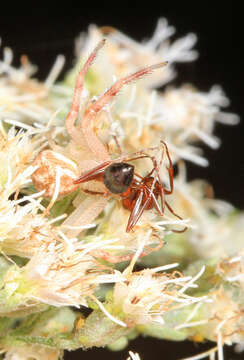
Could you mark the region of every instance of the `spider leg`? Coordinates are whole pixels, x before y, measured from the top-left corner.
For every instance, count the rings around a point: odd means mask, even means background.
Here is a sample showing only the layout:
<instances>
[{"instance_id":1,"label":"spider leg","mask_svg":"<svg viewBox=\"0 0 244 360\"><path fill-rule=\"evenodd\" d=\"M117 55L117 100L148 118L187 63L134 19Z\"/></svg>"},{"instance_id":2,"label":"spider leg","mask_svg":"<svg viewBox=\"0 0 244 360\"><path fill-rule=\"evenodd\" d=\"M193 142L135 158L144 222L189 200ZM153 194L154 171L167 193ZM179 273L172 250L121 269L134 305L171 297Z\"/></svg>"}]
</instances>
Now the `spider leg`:
<instances>
[{"instance_id":1,"label":"spider leg","mask_svg":"<svg viewBox=\"0 0 244 360\"><path fill-rule=\"evenodd\" d=\"M66 236L71 237L76 237L83 230L82 227L87 225L92 224L97 217L104 209L108 202L108 198L103 196L97 195L93 195L95 196L90 196L86 197L67 219L65 219L62 225L72 227L65 232Z\"/></svg>"},{"instance_id":2,"label":"spider leg","mask_svg":"<svg viewBox=\"0 0 244 360\"><path fill-rule=\"evenodd\" d=\"M96 155L100 158L103 154L103 160L107 160L108 156L107 152L104 146L98 138L94 132L93 128L91 124L94 119L99 111L100 111L111 101L114 96L116 96L123 86L135 80L140 78L145 75L148 74L154 70L164 66L168 63L164 62L162 63L156 64L142 69L134 73L116 81L99 99L88 108L81 123L81 128L85 138L92 152L96 152Z\"/></svg>"},{"instance_id":3,"label":"spider leg","mask_svg":"<svg viewBox=\"0 0 244 360\"><path fill-rule=\"evenodd\" d=\"M96 47L90 55L88 59L83 67L80 71L77 78L75 86L73 98L70 112L68 114L65 121L66 127L67 130L72 139L74 139L79 145L81 142L81 138L77 133L75 130L74 125L75 120L77 117L79 110L82 93L83 89L84 81L85 76L89 68L94 60L96 56L98 51L103 47L105 43L105 39L101 40Z\"/></svg>"}]
</instances>

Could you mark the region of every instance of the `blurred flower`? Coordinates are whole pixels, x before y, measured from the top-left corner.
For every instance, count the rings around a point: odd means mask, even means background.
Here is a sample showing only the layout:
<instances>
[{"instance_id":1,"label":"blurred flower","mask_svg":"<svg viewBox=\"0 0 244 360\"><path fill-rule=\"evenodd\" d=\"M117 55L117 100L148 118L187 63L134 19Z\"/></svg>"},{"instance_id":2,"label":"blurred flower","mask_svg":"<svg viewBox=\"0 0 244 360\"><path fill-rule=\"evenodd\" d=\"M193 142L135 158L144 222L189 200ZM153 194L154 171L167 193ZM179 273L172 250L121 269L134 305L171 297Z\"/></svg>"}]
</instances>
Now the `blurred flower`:
<instances>
[{"instance_id":1,"label":"blurred flower","mask_svg":"<svg viewBox=\"0 0 244 360\"><path fill-rule=\"evenodd\" d=\"M28 57L24 55L20 58L21 64L19 68L17 68L12 65L13 55L12 50L6 46L3 50L3 58L0 62L0 115L2 118L9 119L18 123L32 124L35 122L42 124L48 122L54 110L52 103L49 98L50 91L62 68L64 63L64 57L60 55L57 57L56 61L45 82L41 82L31 77L36 71L36 67L30 63Z\"/></svg>"},{"instance_id":2,"label":"blurred flower","mask_svg":"<svg viewBox=\"0 0 244 360\"><path fill-rule=\"evenodd\" d=\"M172 65L177 62L186 62L195 60L197 57L197 52L191 48L196 44L196 34L190 34L171 43L169 39L175 32L174 26L169 26L166 18L161 18L158 22L152 38L142 42L138 42L126 35L122 33L118 30L111 27L105 27L99 28L94 25L89 25L88 34L82 33L76 44L76 54L78 58L85 53L90 53L95 46L104 36L108 37L109 41L104 52L96 62L94 72L97 74L101 73L105 75L104 79L112 74L117 77L121 77L126 75L150 64L157 63L164 61L169 61L170 63L166 70L159 75L155 74L142 80L143 85L149 87L161 86L170 81L176 75Z\"/></svg>"},{"instance_id":3,"label":"blurred flower","mask_svg":"<svg viewBox=\"0 0 244 360\"><path fill-rule=\"evenodd\" d=\"M30 298L55 306L62 306L67 305L79 307L81 305L87 306L87 300L94 292L96 286L105 283L112 283L122 278L116 273L106 274L110 271L101 265L92 257L92 251L101 248L105 250L113 246L110 241L98 241L95 243L86 243L82 241L77 241L77 239L68 239L60 230L59 234L63 239L63 243L56 244L52 243L48 250L37 253L33 256L26 266L22 268L23 275L26 280L33 282L33 290Z\"/></svg>"},{"instance_id":4,"label":"blurred flower","mask_svg":"<svg viewBox=\"0 0 244 360\"><path fill-rule=\"evenodd\" d=\"M203 267L195 277L183 277L181 273L177 271L170 274L165 272L159 273L157 272L169 270L177 266L179 264L172 264L149 269L145 269L137 272L132 272L133 267L143 248L141 243L129 266L125 269L123 273L127 280L123 282L118 281L115 285L113 295L113 306L120 307L124 315L124 320L128 326L132 327L139 324L145 324L154 322L158 322L164 325L164 314L175 309L190 305L196 302L206 301L206 297L199 297L195 298L185 294L186 289L197 286L193 283L203 274L205 268Z\"/></svg>"},{"instance_id":5,"label":"blurred flower","mask_svg":"<svg viewBox=\"0 0 244 360\"><path fill-rule=\"evenodd\" d=\"M63 356L63 351L36 345L25 345L27 346L19 347L12 347L8 350L7 351L4 358L6 360L26 360L30 359L37 360L58 360L62 358Z\"/></svg>"}]
</instances>

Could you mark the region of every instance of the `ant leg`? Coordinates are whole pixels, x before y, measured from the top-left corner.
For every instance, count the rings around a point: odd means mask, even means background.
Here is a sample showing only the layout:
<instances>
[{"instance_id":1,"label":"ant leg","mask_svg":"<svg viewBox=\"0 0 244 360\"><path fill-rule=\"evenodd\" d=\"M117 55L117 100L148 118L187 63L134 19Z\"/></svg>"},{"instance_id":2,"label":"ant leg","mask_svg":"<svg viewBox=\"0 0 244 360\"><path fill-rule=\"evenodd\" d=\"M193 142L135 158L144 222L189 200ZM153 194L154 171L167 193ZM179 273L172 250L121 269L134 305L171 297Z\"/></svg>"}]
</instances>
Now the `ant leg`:
<instances>
[{"instance_id":1,"label":"ant leg","mask_svg":"<svg viewBox=\"0 0 244 360\"><path fill-rule=\"evenodd\" d=\"M145 203L144 204L143 210L144 210L148 203L150 199L152 200L153 204L154 207L160 216L162 216L164 215L165 205L165 198L164 189L163 185L160 184L160 189L159 194L161 201L161 207L153 191L155 185L154 182L151 188L144 184L143 186L145 190L145 195L147 199ZM151 175L155 169L151 169L153 170L145 177L140 176L139 174L135 173L135 175L141 179L141 182L139 184L143 182L146 178L151 176Z\"/></svg>"},{"instance_id":2,"label":"ant leg","mask_svg":"<svg viewBox=\"0 0 244 360\"><path fill-rule=\"evenodd\" d=\"M88 194L93 195L101 195L105 196L108 194L104 192L92 191L85 189L82 190L82 191Z\"/></svg>"},{"instance_id":3,"label":"ant leg","mask_svg":"<svg viewBox=\"0 0 244 360\"><path fill-rule=\"evenodd\" d=\"M156 171L158 180L159 188L159 194L161 201L161 208L160 206L158 211L158 204L157 200L153 198L154 204L154 206L160 215L163 216L165 211L165 189L160 177L158 164L157 163L156 159L153 157L151 159L153 163L153 167L154 166L151 172ZM160 167L163 161L164 152L162 150L162 155L160 161Z\"/></svg>"},{"instance_id":4,"label":"ant leg","mask_svg":"<svg viewBox=\"0 0 244 360\"><path fill-rule=\"evenodd\" d=\"M120 160L126 159L128 160L126 161L130 161L142 158L149 157L149 156L145 154L143 154L139 156L131 159L127 159L126 157L123 156L117 159L113 160L109 160L105 161L97 166L87 171L82 175L78 178L74 180L74 183L77 184L82 183L99 178L100 175L104 172L105 168L111 164L111 163L115 163L119 161ZM135 174L141 179L144 179L139 174ZM151 174L154 170L154 169L149 173Z\"/></svg>"},{"instance_id":5,"label":"ant leg","mask_svg":"<svg viewBox=\"0 0 244 360\"><path fill-rule=\"evenodd\" d=\"M113 135L113 138L116 145L119 151L120 155L122 155L122 150L116 135Z\"/></svg>"},{"instance_id":6,"label":"ant leg","mask_svg":"<svg viewBox=\"0 0 244 360\"><path fill-rule=\"evenodd\" d=\"M140 179L143 180L145 178L143 177L137 173L134 172L134 175Z\"/></svg>"},{"instance_id":7,"label":"ant leg","mask_svg":"<svg viewBox=\"0 0 244 360\"><path fill-rule=\"evenodd\" d=\"M150 155L146 154L145 150L156 150L160 147L157 146L155 147L153 147L138 151L130 154L126 154L119 157L113 160L110 161L113 162L119 162L126 161L126 162L144 158L152 158Z\"/></svg>"},{"instance_id":8,"label":"ant leg","mask_svg":"<svg viewBox=\"0 0 244 360\"><path fill-rule=\"evenodd\" d=\"M140 218L143 212L146 208L148 204L148 203L151 199L151 197L147 195L145 188L141 188L140 191L140 193L131 212L128 222L126 230L126 232L130 232L132 229L136 224ZM143 197L144 199L146 195L146 200L143 204Z\"/></svg>"},{"instance_id":9,"label":"ant leg","mask_svg":"<svg viewBox=\"0 0 244 360\"><path fill-rule=\"evenodd\" d=\"M119 158L115 160L117 161L119 160L122 161L126 160L127 162L129 161L133 161L138 159L147 158L151 156L144 154L140 152L134 154L134 155L138 154L142 154L135 157L129 158L127 157L129 156L122 156Z\"/></svg>"},{"instance_id":10,"label":"ant leg","mask_svg":"<svg viewBox=\"0 0 244 360\"><path fill-rule=\"evenodd\" d=\"M183 218L174 212L174 211L168 203L166 200L165 203L169 211L175 216L181 220L183 220Z\"/></svg>"},{"instance_id":11,"label":"ant leg","mask_svg":"<svg viewBox=\"0 0 244 360\"><path fill-rule=\"evenodd\" d=\"M103 47L105 43L105 39L101 40L103 41L100 41L89 57L85 64L79 73L76 81L73 98L70 112L68 114L65 121L66 127L67 130L72 139L76 141L79 145L81 142L81 136L76 132L74 127L74 123L79 111L80 104L83 88L84 82L84 78L89 68L94 60L96 56L98 51Z\"/></svg>"},{"instance_id":12,"label":"ant leg","mask_svg":"<svg viewBox=\"0 0 244 360\"><path fill-rule=\"evenodd\" d=\"M141 189L140 194L137 199L129 217L127 225L126 232L130 232L132 229L136 224L140 217L142 213L141 209L143 208L142 204L143 196L143 189L142 191Z\"/></svg>"},{"instance_id":13,"label":"ant leg","mask_svg":"<svg viewBox=\"0 0 244 360\"><path fill-rule=\"evenodd\" d=\"M87 171L82 175L78 178L74 180L74 184L77 184L86 182L92 180L99 179L99 178L104 171L104 169L112 162L110 161L106 161L101 164L100 164L94 168L88 171Z\"/></svg>"},{"instance_id":14,"label":"ant leg","mask_svg":"<svg viewBox=\"0 0 244 360\"><path fill-rule=\"evenodd\" d=\"M101 142L97 137L91 125L92 120L96 117L97 113L105 107L111 100L121 90L123 86L133 81L134 80L138 79L154 70L166 65L168 63L164 62L147 67L123 78L118 80L93 104L89 107L85 113L81 126L82 131L86 140L89 145L91 151L96 153L96 155L104 160L108 160L109 156L104 146Z\"/></svg>"},{"instance_id":15,"label":"ant leg","mask_svg":"<svg viewBox=\"0 0 244 360\"><path fill-rule=\"evenodd\" d=\"M165 211L165 205L166 201L165 200L164 187L162 186L160 186L160 194L159 194L161 201L161 214L159 214L163 216Z\"/></svg>"},{"instance_id":16,"label":"ant leg","mask_svg":"<svg viewBox=\"0 0 244 360\"><path fill-rule=\"evenodd\" d=\"M153 202L154 207L159 214L159 215L163 216L164 215L165 207L165 191L164 186L160 178L159 172L159 168L156 160L154 156L152 156L146 155L146 157L150 158L153 164L153 168L152 169L146 176L147 177L141 177L139 174L135 173L136 176L140 178L142 182L145 182L145 179L150 177L153 173L155 170L156 174L156 177L153 184L153 186L150 190L145 184L147 192L145 192L147 197L151 198ZM153 191L156 181L157 181L159 186L159 190L157 190L158 195L160 196L161 202L161 207ZM161 160L160 161L160 166L164 158L163 157L164 153L162 152Z\"/></svg>"},{"instance_id":17,"label":"ant leg","mask_svg":"<svg viewBox=\"0 0 244 360\"><path fill-rule=\"evenodd\" d=\"M168 195L173 193L173 176L174 174L172 161L171 159L167 145L164 141L161 140L161 144L162 142L165 147L166 151L166 153L169 163L169 167L167 167L168 175L169 173L170 186L170 190L166 189L164 189L165 193Z\"/></svg>"},{"instance_id":18,"label":"ant leg","mask_svg":"<svg viewBox=\"0 0 244 360\"><path fill-rule=\"evenodd\" d=\"M163 216L164 214L164 207L162 210L162 204L160 208L160 205L155 195L154 194L153 192L151 195L151 199L153 203L153 205L156 210L160 216Z\"/></svg>"},{"instance_id":19,"label":"ant leg","mask_svg":"<svg viewBox=\"0 0 244 360\"><path fill-rule=\"evenodd\" d=\"M181 220L183 220L183 218L174 212L172 208L170 206L166 200L165 203L165 204L170 212L176 217ZM178 233L182 233L186 231L187 229L187 227L185 227L181 230L172 230L173 232Z\"/></svg>"},{"instance_id":20,"label":"ant leg","mask_svg":"<svg viewBox=\"0 0 244 360\"><path fill-rule=\"evenodd\" d=\"M161 200L161 207L160 207L156 198L152 192L152 198L154 205L155 208L162 217L164 215L165 207L165 189L160 177L159 170L159 168L156 160L155 157L151 157L151 160L153 164L153 168L149 174L146 176L151 176L151 174L155 171L157 175L158 184L160 189L159 191L159 195ZM160 161L160 165L162 164L163 158L164 153L162 152L161 160Z\"/></svg>"}]
</instances>

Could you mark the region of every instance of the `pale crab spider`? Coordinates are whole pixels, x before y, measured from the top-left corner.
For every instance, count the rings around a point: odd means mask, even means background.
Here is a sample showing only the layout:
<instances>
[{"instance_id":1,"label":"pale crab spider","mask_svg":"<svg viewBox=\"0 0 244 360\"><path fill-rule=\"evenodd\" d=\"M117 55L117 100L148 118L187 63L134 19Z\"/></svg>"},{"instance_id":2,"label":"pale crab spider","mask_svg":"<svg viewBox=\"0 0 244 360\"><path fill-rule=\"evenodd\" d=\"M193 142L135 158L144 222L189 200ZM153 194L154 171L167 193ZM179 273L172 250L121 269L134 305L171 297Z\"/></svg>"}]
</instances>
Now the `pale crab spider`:
<instances>
[{"instance_id":1,"label":"pale crab spider","mask_svg":"<svg viewBox=\"0 0 244 360\"><path fill-rule=\"evenodd\" d=\"M104 109L125 85L148 74L157 69L165 66L168 62L163 62L146 67L132 74L118 80L99 98L85 109L83 117L80 122L76 127L75 122L79 114L84 84L84 79L87 72L95 58L98 52L105 45L105 39L102 39L92 52L77 77L71 108L66 118L65 123L67 131L74 143L92 154L91 159L85 160L86 164L89 164L89 168L84 168L91 174L99 168L106 172L106 168L113 164L145 157L150 157L155 164L155 159L141 151L130 156L122 156L115 161L111 159L110 155L106 147L98 137L94 130L93 121L99 112ZM108 187L104 186L105 191L87 191L92 195L83 200L69 217L65 220L63 224L68 226L72 226L73 230L68 231L69 235L76 236L80 231L78 226L84 226L90 224L100 213L106 205L113 191L109 191ZM151 208L151 201L158 212L162 215L164 211L164 207L166 203L164 199L164 195L173 191L172 185L170 190L159 190L159 184L162 184L157 171L154 167L150 174L156 171L156 180L151 182L150 185L143 182L143 178L137 175L138 180L136 184L143 183L144 194L147 194L147 201L143 201L143 205L136 203L136 209L139 205L139 213L134 208L128 207L136 215L127 227L127 231L132 230L138 220L144 209ZM68 192L74 191L78 183L85 182L82 177L78 178L77 171L73 169L70 178L70 187ZM59 181L59 195L66 194L65 186L65 182L62 183L63 177L61 173ZM169 172L171 186L173 183L172 172L172 166L167 147L164 142L170 166ZM132 184L132 180L135 187L136 180L133 180L133 175L130 174L127 188L123 186L122 191L116 191L121 194ZM161 198L161 209L155 198L155 194L154 186ZM33 175L33 181L38 189L44 189L38 183L38 176ZM66 165L60 159L60 165L55 158L55 166L63 169ZM52 191L47 191L47 196L51 197ZM85 181L96 180L94 175L94 178ZM132 166L128 166L131 172ZM126 171L125 166L122 171ZM73 229L77 226L77 230ZM140 196L142 199L141 191Z\"/></svg>"}]
</instances>

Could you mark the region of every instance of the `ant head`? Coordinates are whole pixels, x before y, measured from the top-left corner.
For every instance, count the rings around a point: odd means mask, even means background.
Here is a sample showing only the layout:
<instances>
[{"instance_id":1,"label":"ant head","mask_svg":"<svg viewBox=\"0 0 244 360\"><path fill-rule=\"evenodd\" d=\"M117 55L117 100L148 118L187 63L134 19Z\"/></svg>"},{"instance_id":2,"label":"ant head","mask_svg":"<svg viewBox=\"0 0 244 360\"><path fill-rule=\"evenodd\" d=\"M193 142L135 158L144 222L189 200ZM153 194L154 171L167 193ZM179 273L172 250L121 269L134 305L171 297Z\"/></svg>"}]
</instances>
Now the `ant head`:
<instances>
[{"instance_id":1,"label":"ant head","mask_svg":"<svg viewBox=\"0 0 244 360\"><path fill-rule=\"evenodd\" d=\"M119 163L114 163L108 166L105 170L103 175L104 183L107 188L111 192L115 194L120 194L124 192L128 189L132 182L134 175L134 166L130 164L121 162Z\"/></svg>"}]
</instances>

